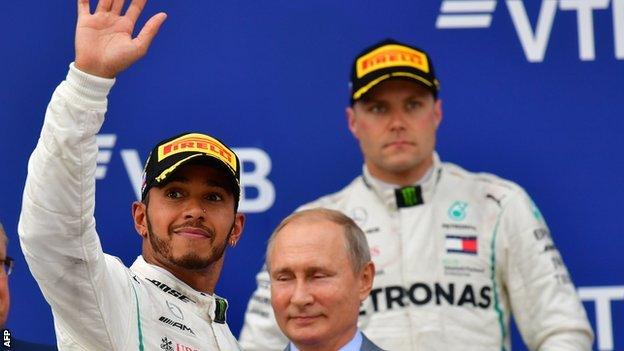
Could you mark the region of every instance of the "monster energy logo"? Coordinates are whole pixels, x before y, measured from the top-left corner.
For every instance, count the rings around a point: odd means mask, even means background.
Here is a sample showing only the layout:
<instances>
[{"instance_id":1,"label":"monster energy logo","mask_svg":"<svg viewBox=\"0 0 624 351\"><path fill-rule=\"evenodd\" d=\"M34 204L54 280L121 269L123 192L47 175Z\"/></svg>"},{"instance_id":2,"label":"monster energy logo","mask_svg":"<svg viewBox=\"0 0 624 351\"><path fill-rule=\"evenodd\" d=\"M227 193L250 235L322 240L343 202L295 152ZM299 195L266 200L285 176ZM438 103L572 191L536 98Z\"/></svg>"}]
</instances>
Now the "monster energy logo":
<instances>
[{"instance_id":1,"label":"monster energy logo","mask_svg":"<svg viewBox=\"0 0 624 351\"><path fill-rule=\"evenodd\" d=\"M224 299L218 298L216 298L215 301L216 302L215 317L214 322L224 324L226 320L227 303Z\"/></svg>"},{"instance_id":2,"label":"monster energy logo","mask_svg":"<svg viewBox=\"0 0 624 351\"><path fill-rule=\"evenodd\" d=\"M405 188L401 189L402 194L405 204L409 206L413 206L416 202L416 192L414 188L410 187L411 188Z\"/></svg>"},{"instance_id":3,"label":"monster energy logo","mask_svg":"<svg viewBox=\"0 0 624 351\"><path fill-rule=\"evenodd\" d=\"M395 192L398 207L408 207L422 204L423 202L422 198L421 189L419 186L410 186L399 189L396 189Z\"/></svg>"}]
</instances>

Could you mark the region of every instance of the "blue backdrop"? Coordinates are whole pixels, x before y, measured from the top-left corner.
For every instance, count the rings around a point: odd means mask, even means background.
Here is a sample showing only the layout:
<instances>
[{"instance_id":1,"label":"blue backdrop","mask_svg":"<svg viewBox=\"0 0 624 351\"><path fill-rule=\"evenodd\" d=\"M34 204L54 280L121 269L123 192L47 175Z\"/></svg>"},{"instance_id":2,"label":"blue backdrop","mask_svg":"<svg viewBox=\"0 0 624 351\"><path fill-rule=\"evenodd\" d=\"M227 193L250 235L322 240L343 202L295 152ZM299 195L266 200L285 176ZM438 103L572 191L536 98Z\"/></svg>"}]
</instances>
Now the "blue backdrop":
<instances>
[{"instance_id":1,"label":"blue backdrop","mask_svg":"<svg viewBox=\"0 0 624 351\"><path fill-rule=\"evenodd\" d=\"M255 286L254 275L262 265L265 242L274 225L299 205L342 187L360 172L362 159L356 143L348 131L343 111L348 102L348 80L351 60L362 48L389 36L429 50L441 82L444 116L437 149L443 160L455 162L472 171L488 171L517 182L526 188L547 218L554 238L583 299L596 334L595 350L624 350L624 240L622 236L624 122L624 0L339 1L331 0L303 1L175 1L152 0L145 9L146 16L164 10L169 16L146 58L120 76L110 96L109 112L99 140L101 148L96 215L104 249L130 264L140 252L140 242L129 215L142 162L155 141L186 130L201 130L218 136L242 152L245 198L241 207L249 214L243 238L236 248L229 250L217 292L230 300L229 321L235 335L240 331L246 303ZM73 56L75 1L0 1L0 59L3 81L0 87L0 150L0 217L10 237L9 252L17 261L11 280L12 305L8 326L17 338L54 343L52 316L23 260L16 232L28 157L36 142L45 108L53 89L64 77ZM523 349L516 336L515 349Z\"/></svg>"}]
</instances>

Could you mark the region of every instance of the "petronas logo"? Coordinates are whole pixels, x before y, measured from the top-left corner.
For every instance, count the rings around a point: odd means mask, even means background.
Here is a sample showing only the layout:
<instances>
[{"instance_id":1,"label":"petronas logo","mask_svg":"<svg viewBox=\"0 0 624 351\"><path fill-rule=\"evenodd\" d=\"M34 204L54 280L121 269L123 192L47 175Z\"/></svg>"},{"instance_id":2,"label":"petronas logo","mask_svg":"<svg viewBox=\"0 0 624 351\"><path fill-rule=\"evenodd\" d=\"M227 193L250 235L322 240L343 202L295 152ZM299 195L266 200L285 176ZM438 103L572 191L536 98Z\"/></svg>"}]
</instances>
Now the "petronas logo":
<instances>
[{"instance_id":1,"label":"petronas logo","mask_svg":"<svg viewBox=\"0 0 624 351\"><path fill-rule=\"evenodd\" d=\"M460 221L464 219L466 215L466 208L468 207L468 203L461 201L455 201L450 207L447 212L449 217L450 218L457 221Z\"/></svg>"}]
</instances>

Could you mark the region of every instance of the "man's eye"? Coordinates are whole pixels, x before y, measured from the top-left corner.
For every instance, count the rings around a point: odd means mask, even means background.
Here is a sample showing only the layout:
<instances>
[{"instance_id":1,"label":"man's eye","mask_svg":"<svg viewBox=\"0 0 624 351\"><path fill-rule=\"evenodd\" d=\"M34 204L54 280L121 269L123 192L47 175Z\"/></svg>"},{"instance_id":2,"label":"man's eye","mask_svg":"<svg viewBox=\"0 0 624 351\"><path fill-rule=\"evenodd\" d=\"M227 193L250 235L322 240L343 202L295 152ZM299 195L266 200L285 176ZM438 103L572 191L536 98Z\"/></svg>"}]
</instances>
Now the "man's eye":
<instances>
[{"instance_id":1,"label":"man's eye","mask_svg":"<svg viewBox=\"0 0 624 351\"><path fill-rule=\"evenodd\" d=\"M287 275L277 275L275 278L276 281L287 281L289 280L291 276Z\"/></svg>"},{"instance_id":2,"label":"man's eye","mask_svg":"<svg viewBox=\"0 0 624 351\"><path fill-rule=\"evenodd\" d=\"M207 200L212 201L221 201L223 200L223 196L219 194L216 193L212 193L206 196Z\"/></svg>"},{"instance_id":3,"label":"man's eye","mask_svg":"<svg viewBox=\"0 0 624 351\"><path fill-rule=\"evenodd\" d=\"M170 190L166 192L166 195L168 198L175 199L181 198L183 195L180 191L176 190Z\"/></svg>"},{"instance_id":4,"label":"man's eye","mask_svg":"<svg viewBox=\"0 0 624 351\"><path fill-rule=\"evenodd\" d=\"M318 279L326 278L328 275L324 273L315 273L313 276L313 278Z\"/></svg>"},{"instance_id":5,"label":"man's eye","mask_svg":"<svg viewBox=\"0 0 624 351\"><path fill-rule=\"evenodd\" d=\"M407 108L408 110L412 110L418 108L422 105L420 101L411 101L407 103Z\"/></svg>"},{"instance_id":6,"label":"man's eye","mask_svg":"<svg viewBox=\"0 0 624 351\"><path fill-rule=\"evenodd\" d=\"M386 108L384 106L380 105L373 105L369 108L369 112L376 114L384 113L386 110Z\"/></svg>"}]
</instances>

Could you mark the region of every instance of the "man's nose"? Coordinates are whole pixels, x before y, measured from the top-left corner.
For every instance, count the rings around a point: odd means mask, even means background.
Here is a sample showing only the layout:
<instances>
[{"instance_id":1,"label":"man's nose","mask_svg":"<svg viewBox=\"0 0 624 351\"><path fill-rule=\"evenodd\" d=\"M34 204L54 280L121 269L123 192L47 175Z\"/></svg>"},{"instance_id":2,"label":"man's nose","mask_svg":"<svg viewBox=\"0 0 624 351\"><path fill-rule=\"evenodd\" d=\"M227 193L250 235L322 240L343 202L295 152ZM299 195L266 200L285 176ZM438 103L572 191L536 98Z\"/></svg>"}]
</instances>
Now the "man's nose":
<instances>
[{"instance_id":1,"label":"man's nose","mask_svg":"<svg viewBox=\"0 0 624 351\"><path fill-rule=\"evenodd\" d=\"M394 109L389 115L389 126L391 130L398 130L405 129L407 114L406 112L399 109Z\"/></svg>"},{"instance_id":2,"label":"man's nose","mask_svg":"<svg viewBox=\"0 0 624 351\"><path fill-rule=\"evenodd\" d=\"M191 219L204 218L206 214L206 210L203 205L202 199L196 199L191 197L186 200L185 204L184 215L185 219Z\"/></svg>"},{"instance_id":3,"label":"man's nose","mask_svg":"<svg viewBox=\"0 0 624 351\"><path fill-rule=\"evenodd\" d=\"M309 289L309 288L305 282L297 282L297 283L294 289L293 294L291 298L291 303L292 303L298 306L304 306L310 304L314 301L314 298Z\"/></svg>"}]
</instances>

